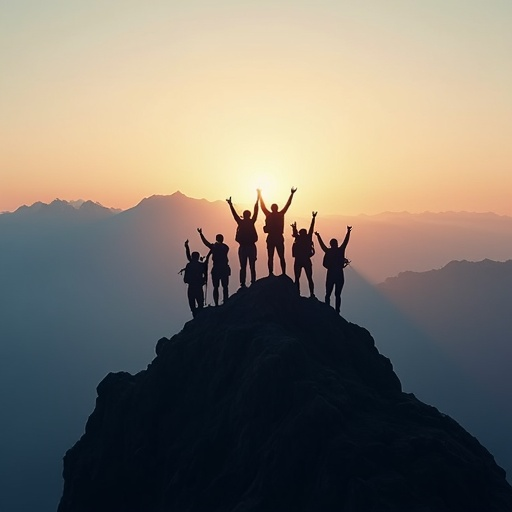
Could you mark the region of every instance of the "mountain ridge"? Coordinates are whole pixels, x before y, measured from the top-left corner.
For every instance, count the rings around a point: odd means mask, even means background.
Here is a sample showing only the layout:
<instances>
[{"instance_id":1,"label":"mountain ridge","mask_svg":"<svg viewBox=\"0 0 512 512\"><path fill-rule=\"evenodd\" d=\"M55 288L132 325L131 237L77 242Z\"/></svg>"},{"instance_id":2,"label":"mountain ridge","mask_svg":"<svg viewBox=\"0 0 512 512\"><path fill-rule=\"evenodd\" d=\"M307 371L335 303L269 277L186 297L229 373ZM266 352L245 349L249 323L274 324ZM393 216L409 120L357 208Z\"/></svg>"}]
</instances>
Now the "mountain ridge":
<instances>
[{"instance_id":1,"label":"mountain ridge","mask_svg":"<svg viewBox=\"0 0 512 512\"><path fill-rule=\"evenodd\" d=\"M70 202L64 200L56 199L49 203L37 202L29 206L21 206L13 212L5 212L0 215L0 226L29 226L33 224L39 227L57 229L63 228L66 229L71 226L78 225L82 225L103 220L114 216L122 212L113 208L109 208L90 200L84 201L74 201Z\"/></svg>"},{"instance_id":2,"label":"mountain ridge","mask_svg":"<svg viewBox=\"0 0 512 512\"><path fill-rule=\"evenodd\" d=\"M323 214L327 218L335 218L339 217L352 219L363 218L371 219L386 218L397 218L403 216L411 218L432 217L450 217L454 216L463 217L467 216L472 217L503 219L512 219L512 215L502 214L490 211L451 210L439 211L433 211L427 210L419 212L404 211L385 211L369 214L364 212L357 214L329 213ZM194 201L198 201L210 203L223 203L224 199L218 199L212 200L204 198L196 198L189 196L178 190L169 194L153 194L142 199L132 206L125 208L119 208L109 207L91 199L87 200L64 200L56 198L48 203L41 201L37 201L29 205L21 205L13 211L1 211L0 215L10 214L31 210L35 212L43 208L61 203L71 205L75 210L79 210L84 203L92 204L111 211L115 213L131 210L148 201L157 200L164 200L170 198L189 199ZM254 203L243 203L243 207L251 208Z\"/></svg>"},{"instance_id":3,"label":"mountain ridge","mask_svg":"<svg viewBox=\"0 0 512 512\"><path fill-rule=\"evenodd\" d=\"M409 278L413 278L437 275L444 272L444 273L452 271L460 272L464 272L477 266L489 270L493 270L498 267L507 268L512 268L512 259L503 261L497 261L487 258L478 261L462 260L452 260L440 268L430 270L421 272L408 270L399 273L395 276L391 276L381 283L382 286L392 286L401 280Z\"/></svg>"}]
</instances>

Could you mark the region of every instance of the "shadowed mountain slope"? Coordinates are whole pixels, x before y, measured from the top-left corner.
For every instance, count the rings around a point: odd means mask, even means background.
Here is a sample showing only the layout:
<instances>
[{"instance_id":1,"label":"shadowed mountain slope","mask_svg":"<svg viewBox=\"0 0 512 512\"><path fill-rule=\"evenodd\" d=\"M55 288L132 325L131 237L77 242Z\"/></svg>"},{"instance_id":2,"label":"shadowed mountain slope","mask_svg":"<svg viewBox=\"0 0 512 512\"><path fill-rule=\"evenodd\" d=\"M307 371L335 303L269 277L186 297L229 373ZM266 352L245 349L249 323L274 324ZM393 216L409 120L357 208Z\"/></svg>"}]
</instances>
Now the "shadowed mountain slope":
<instances>
[{"instance_id":1,"label":"shadowed mountain slope","mask_svg":"<svg viewBox=\"0 0 512 512\"><path fill-rule=\"evenodd\" d=\"M122 511L126 512L179 511L363 511L503 511L512 509L512 489L489 452L453 420L403 391L388 359L379 354L368 331L337 316L332 309L314 299L300 298L289 277L264 278L244 292L239 292L220 308L208 308L170 339L162 338L157 345L157 356L147 369L137 374L111 373L99 384L96 407L79 442L66 454L64 464L65 486L58 512Z\"/></svg>"},{"instance_id":2,"label":"shadowed mountain slope","mask_svg":"<svg viewBox=\"0 0 512 512\"><path fill-rule=\"evenodd\" d=\"M399 372L405 388L412 389L423 399L434 402L471 429L491 451L510 476L512 469L512 376L509 368L512 355L512 260L501 262L485 260L477 262L454 261L439 269L426 272L403 272L379 285L378 289L424 336L426 343L422 345L418 342L419 336L410 342L410 355L407 359L408 369ZM433 387L419 381L419 373L435 375L438 391L434 400ZM401 368L398 356L388 344L384 351L392 358L396 368ZM372 332L382 334L385 329L380 326L372 326ZM449 384L450 392L441 392L441 388L447 389ZM406 378L406 372L411 373L411 378Z\"/></svg>"}]
</instances>

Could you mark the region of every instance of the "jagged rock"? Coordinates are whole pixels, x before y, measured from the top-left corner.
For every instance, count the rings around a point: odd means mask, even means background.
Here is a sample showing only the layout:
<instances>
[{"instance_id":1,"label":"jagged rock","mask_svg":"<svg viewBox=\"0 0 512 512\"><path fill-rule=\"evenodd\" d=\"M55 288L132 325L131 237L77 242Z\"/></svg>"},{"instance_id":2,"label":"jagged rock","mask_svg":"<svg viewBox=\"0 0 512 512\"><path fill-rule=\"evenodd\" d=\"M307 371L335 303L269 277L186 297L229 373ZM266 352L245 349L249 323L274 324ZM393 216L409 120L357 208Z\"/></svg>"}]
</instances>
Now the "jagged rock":
<instances>
[{"instance_id":1,"label":"jagged rock","mask_svg":"<svg viewBox=\"0 0 512 512\"><path fill-rule=\"evenodd\" d=\"M157 345L157 356L147 369L135 375L124 373L109 374L98 386L97 406L87 422L85 434L64 458L64 490L58 512L109 512L212 511L225 512L376 511L381 512L512 511L512 489L505 480L505 474L484 447L453 420L403 391L388 359L379 354L368 331L339 317L332 309L317 300L299 297L289 277L262 278L247 290L236 293L223 307L207 308L171 339L162 338Z\"/></svg>"}]
</instances>

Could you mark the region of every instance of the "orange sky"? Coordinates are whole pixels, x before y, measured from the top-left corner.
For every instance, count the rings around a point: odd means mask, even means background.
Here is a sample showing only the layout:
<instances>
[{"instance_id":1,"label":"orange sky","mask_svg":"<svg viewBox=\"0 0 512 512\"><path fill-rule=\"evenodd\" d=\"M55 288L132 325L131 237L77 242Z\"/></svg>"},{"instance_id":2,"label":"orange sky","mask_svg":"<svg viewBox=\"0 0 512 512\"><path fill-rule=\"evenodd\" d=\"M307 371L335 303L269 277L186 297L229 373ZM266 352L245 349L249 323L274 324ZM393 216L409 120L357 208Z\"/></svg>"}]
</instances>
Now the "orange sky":
<instances>
[{"instance_id":1,"label":"orange sky","mask_svg":"<svg viewBox=\"0 0 512 512\"><path fill-rule=\"evenodd\" d=\"M22 0L0 9L0 212L40 200L85 198L120 208L131 207L144 197L180 190L188 196L213 200L231 196L239 203L252 203L257 185L262 187L269 202L284 202L292 185L299 187L294 204L296 211L351 214L387 211L491 211L512 216L512 65L511 3L500 1L365 1L269 2L190 1L110 2L107 8L100 0L39 2Z\"/></svg>"}]
</instances>

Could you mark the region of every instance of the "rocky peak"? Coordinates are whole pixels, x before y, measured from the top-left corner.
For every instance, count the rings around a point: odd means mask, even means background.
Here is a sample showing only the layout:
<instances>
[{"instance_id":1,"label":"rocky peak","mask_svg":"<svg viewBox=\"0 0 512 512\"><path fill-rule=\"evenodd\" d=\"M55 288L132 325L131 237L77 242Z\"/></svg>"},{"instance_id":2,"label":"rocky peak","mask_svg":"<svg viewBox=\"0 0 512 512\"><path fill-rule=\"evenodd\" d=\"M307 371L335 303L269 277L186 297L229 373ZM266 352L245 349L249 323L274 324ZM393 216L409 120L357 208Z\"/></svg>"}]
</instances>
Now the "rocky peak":
<instances>
[{"instance_id":1,"label":"rocky peak","mask_svg":"<svg viewBox=\"0 0 512 512\"><path fill-rule=\"evenodd\" d=\"M64 458L65 486L58 512L122 511L127 512L186 511L394 511L507 511L512 509L512 489L505 480L505 474L484 447L453 420L403 391L388 359L379 354L368 331L341 318L332 309L317 300L300 297L289 277L259 279L253 286L232 296L224 306L207 308L172 338L158 340L156 357L146 370L134 375L126 373L109 374L98 386L97 406L87 422L85 434Z\"/></svg>"}]
</instances>

